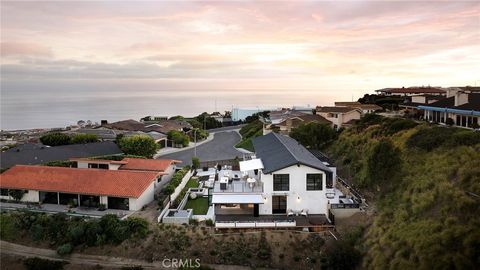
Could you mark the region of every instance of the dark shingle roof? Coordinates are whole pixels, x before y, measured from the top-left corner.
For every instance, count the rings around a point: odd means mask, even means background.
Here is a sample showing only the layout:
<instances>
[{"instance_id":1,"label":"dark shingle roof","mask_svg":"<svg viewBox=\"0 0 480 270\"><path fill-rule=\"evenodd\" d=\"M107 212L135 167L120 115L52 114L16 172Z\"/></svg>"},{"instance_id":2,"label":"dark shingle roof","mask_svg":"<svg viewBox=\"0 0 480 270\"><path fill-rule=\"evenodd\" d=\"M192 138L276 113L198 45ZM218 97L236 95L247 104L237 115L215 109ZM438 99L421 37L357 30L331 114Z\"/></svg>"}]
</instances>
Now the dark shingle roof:
<instances>
[{"instance_id":1,"label":"dark shingle roof","mask_svg":"<svg viewBox=\"0 0 480 270\"><path fill-rule=\"evenodd\" d=\"M272 132L266 135L254 138L253 140L256 156L262 160L264 167L263 173L271 173L290 166L300 164L321 170L328 172L331 172L329 168L325 165L304 147L295 140L289 137Z\"/></svg>"},{"instance_id":2,"label":"dark shingle roof","mask_svg":"<svg viewBox=\"0 0 480 270\"><path fill-rule=\"evenodd\" d=\"M81 158L82 157L92 157L106 155L112 155L121 154L122 152L115 143L111 142L96 142L98 143L79 144L49 147L41 145L36 145L33 147L15 147L1 153L0 166L3 169L11 167L18 164L25 165L43 164L52 161L60 161L75 157Z\"/></svg>"}]
</instances>

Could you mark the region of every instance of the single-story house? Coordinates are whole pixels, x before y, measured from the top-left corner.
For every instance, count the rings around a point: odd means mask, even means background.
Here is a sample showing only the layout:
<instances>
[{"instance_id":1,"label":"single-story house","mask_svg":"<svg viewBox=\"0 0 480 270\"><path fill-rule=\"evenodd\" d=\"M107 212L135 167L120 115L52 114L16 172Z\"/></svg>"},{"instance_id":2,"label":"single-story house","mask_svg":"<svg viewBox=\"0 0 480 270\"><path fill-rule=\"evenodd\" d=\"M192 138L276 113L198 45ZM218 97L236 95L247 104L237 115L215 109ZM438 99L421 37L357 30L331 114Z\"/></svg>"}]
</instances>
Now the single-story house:
<instances>
[{"instance_id":1,"label":"single-story house","mask_svg":"<svg viewBox=\"0 0 480 270\"><path fill-rule=\"evenodd\" d=\"M181 163L181 161L169 159L153 159L131 158L125 158L119 161L111 160L94 159L78 158L72 158L69 160L77 162L77 168L94 168L110 170L119 170L142 171L147 171L161 173L161 176L156 179L155 188L162 187L164 184L169 182L173 176L177 168L175 164Z\"/></svg>"},{"instance_id":2,"label":"single-story house","mask_svg":"<svg viewBox=\"0 0 480 270\"><path fill-rule=\"evenodd\" d=\"M73 168L42 166L22 165L17 165L1 174L0 186L1 190L0 199L13 199L9 194L9 190L20 190L25 192L20 201L38 203L81 206L82 207L93 207L98 208L102 203L108 209L116 209L136 211L154 200L154 186L157 178L163 173L143 171L113 170Z\"/></svg>"}]
</instances>

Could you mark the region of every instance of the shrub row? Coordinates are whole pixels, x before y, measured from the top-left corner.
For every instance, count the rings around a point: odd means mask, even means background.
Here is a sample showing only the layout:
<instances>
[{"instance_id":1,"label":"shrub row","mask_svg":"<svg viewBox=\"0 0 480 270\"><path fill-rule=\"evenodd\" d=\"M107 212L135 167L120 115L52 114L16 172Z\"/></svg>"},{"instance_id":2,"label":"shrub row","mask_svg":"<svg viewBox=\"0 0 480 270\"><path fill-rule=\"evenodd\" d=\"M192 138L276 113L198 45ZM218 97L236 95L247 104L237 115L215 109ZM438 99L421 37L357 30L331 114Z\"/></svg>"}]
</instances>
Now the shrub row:
<instances>
[{"instance_id":1,"label":"shrub row","mask_svg":"<svg viewBox=\"0 0 480 270\"><path fill-rule=\"evenodd\" d=\"M173 194L173 193L178 185L180 185L181 182L183 178L188 172L190 169L191 168L187 166L183 168L175 173L172 178L169 184L163 189L163 193L169 195Z\"/></svg>"},{"instance_id":2,"label":"shrub row","mask_svg":"<svg viewBox=\"0 0 480 270\"><path fill-rule=\"evenodd\" d=\"M56 146L74 144L83 144L87 143L98 142L99 141L96 135L92 134L76 134L72 136L67 135L67 134L56 132L52 133L49 133L40 137L40 141L44 144L50 146Z\"/></svg>"},{"instance_id":3,"label":"shrub row","mask_svg":"<svg viewBox=\"0 0 480 270\"><path fill-rule=\"evenodd\" d=\"M148 222L143 219L135 217L129 217L124 220L120 220L117 216L108 214L99 219L86 219L78 217L71 217L61 213L52 215L48 215L44 213L35 213L27 211L20 211L18 212L2 213L0 216L2 220L7 220L14 223L18 231L27 232L33 241L47 241L57 247L57 253L63 255L71 253L75 246L83 245L88 246L98 246L106 244L119 244L128 239L133 238L145 238L149 232L148 227Z\"/></svg>"}]
</instances>

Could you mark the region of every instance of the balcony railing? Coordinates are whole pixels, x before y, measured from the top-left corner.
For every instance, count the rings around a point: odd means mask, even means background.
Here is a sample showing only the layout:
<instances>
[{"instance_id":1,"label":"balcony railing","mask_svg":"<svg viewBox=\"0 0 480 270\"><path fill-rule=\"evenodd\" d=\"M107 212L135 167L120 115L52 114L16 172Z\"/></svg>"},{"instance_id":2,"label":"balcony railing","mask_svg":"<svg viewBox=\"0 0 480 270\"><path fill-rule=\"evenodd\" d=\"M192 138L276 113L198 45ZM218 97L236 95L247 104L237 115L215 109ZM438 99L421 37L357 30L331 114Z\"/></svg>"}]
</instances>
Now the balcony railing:
<instances>
[{"instance_id":1,"label":"balcony railing","mask_svg":"<svg viewBox=\"0 0 480 270\"><path fill-rule=\"evenodd\" d=\"M245 181L233 181L230 183L221 183L217 181L214 185L214 193L262 193L263 191L263 182L248 183Z\"/></svg>"},{"instance_id":2,"label":"balcony railing","mask_svg":"<svg viewBox=\"0 0 480 270\"><path fill-rule=\"evenodd\" d=\"M294 220L283 220L281 221L216 221L215 223L215 227L218 228L269 228L290 227L295 227L296 225L296 221Z\"/></svg>"},{"instance_id":3,"label":"balcony railing","mask_svg":"<svg viewBox=\"0 0 480 270\"><path fill-rule=\"evenodd\" d=\"M330 204L332 210L333 209L355 209L360 208L360 204L358 203L340 203L336 204Z\"/></svg>"}]
</instances>

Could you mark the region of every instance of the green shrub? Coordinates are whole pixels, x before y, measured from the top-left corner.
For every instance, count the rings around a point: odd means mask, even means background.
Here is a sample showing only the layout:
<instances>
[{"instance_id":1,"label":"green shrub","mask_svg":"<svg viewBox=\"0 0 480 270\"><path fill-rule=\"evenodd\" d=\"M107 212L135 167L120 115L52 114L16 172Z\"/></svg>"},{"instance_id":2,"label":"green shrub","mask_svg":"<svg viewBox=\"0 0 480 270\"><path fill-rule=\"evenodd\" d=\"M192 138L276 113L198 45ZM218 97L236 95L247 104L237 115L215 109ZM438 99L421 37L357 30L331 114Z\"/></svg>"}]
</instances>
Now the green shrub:
<instances>
[{"instance_id":1,"label":"green shrub","mask_svg":"<svg viewBox=\"0 0 480 270\"><path fill-rule=\"evenodd\" d=\"M73 250L73 248L71 244L69 243L65 244L64 244L58 247L56 251L57 253L57 254L61 255L65 255L70 254Z\"/></svg>"},{"instance_id":2,"label":"green shrub","mask_svg":"<svg viewBox=\"0 0 480 270\"><path fill-rule=\"evenodd\" d=\"M49 133L40 137L40 141L44 144L50 146L54 146L67 145L71 143L71 138L67 134L56 132L52 133Z\"/></svg>"},{"instance_id":3,"label":"green shrub","mask_svg":"<svg viewBox=\"0 0 480 270\"><path fill-rule=\"evenodd\" d=\"M206 221L206 225L209 226L213 226L214 224L213 220L211 219L207 219Z\"/></svg>"},{"instance_id":4,"label":"green shrub","mask_svg":"<svg viewBox=\"0 0 480 270\"><path fill-rule=\"evenodd\" d=\"M167 137L168 139L173 141L175 145L181 145L184 147L188 146L189 144L190 139L188 135L187 135L182 132L176 130L172 130L168 132Z\"/></svg>"},{"instance_id":5,"label":"green shrub","mask_svg":"<svg viewBox=\"0 0 480 270\"><path fill-rule=\"evenodd\" d=\"M1 213L0 216L0 239L10 241L10 240L14 240L19 234L19 228L17 227L16 218L11 215L12 214L6 213Z\"/></svg>"},{"instance_id":6,"label":"green shrub","mask_svg":"<svg viewBox=\"0 0 480 270\"><path fill-rule=\"evenodd\" d=\"M62 167L76 167L76 164L78 164L74 161L52 161L42 164L45 166Z\"/></svg>"},{"instance_id":7,"label":"green shrub","mask_svg":"<svg viewBox=\"0 0 480 270\"><path fill-rule=\"evenodd\" d=\"M192 168L195 170L199 168L200 168L200 159L197 157L192 157Z\"/></svg>"},{"instance_id":8,"label":"green shrub","mask_svg":"<svg viewBox=\"0 0 480 270\"><path fill-rule=\"evenodd\" d=\"M335 139L337 135L334 129L328 125L315 122L311 122L307 124L302 123L296 128L291 131L289 135L294 139L307 148L314 149L323 149Z\"/></svg>"},{"instance_id":9,"label":"green shrub","mask_svg":"<svg viewBox=\"0 0 480 270\"><path fill-rule=\"evenodd\" d=\"M155 154L158 149L159 145L155 141L155 140L148 136L142 135L137 135L129 137L123 137L118 143L121 149L125 154L130 155L141 156L145 157L150 158Z\"/></svg>"},{"instance_id":10,"label":"green shrub","mask_svg":"<svg viewBox=\"0 0 480 270\"><path fill-rule=\"evenodd\" d=\"M416 122L408 119L398 118L389 118L385 119L382 125L382 131L384 135L389 136L401 131L413 128L418 125Z\"/></svg>"},{"instance_id":11,"label":"green shrub","mask_svg":"<svg viewBox=\"0 0 480 270\"><path fill-rule=\"evenodd\" d=\"M97 136L94 134L76 134L72 137L71 138L70 143L73 144L81 144L97 142L99 141Z\"/></svg>"}]
</instances>

